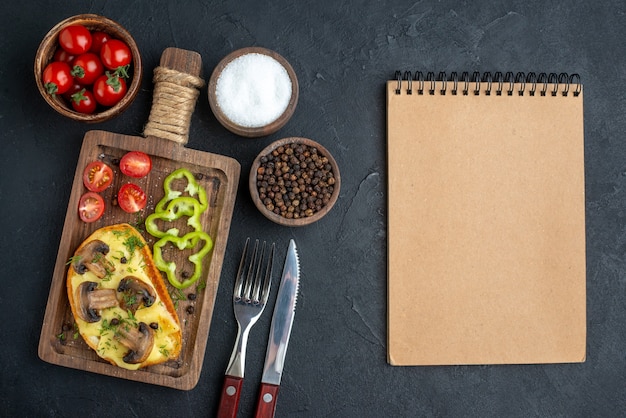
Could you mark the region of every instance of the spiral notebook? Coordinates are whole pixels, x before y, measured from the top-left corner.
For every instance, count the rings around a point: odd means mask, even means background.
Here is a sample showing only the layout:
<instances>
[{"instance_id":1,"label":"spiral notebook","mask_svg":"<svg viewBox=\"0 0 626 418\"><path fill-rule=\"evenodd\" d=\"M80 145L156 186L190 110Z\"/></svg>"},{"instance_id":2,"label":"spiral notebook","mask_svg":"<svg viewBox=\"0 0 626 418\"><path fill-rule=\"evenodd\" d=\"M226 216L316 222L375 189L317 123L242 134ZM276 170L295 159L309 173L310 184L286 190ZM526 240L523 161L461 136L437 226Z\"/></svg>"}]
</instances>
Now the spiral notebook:
<instances>
[{"instance_id":1,"label":"spiral notebook","mask_svg":"<svg viewBox=\"0 0 626 418\"><path fill-rule=\"evenodd\" d=\"M586 292L583 95L578 75L521 73L425 74L404 72L387 82L388 187L388 362L393 365L450 365L567 363L584 362L586 355Z\"/></svg>"}]
</instances>

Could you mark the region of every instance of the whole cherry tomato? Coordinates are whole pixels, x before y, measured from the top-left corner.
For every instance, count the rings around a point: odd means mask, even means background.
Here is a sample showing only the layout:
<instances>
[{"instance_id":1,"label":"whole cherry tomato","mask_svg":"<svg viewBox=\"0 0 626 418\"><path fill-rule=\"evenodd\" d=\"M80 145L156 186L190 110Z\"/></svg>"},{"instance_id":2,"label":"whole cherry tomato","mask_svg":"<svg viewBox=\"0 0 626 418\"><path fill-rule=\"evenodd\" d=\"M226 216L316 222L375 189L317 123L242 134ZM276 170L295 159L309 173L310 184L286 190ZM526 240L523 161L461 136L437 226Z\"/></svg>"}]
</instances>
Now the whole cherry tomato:
<instances>
[{"instance_id":1,"label":"whole cherry tomato","mask_svg":"<svg viewBox=\"0 0 626 418\"><path fill-rule=\"evenodd\" d=\"M92 34L92 45L89 51L94 53L99 54L104 43L108 42L109 40L113 39L112 36L105 32L99 31L93 31Z\"/></svg>"},{"instance_id":2,"label":"whole cherry tomato","mask_svg":"<svg viewBox=\"0 0 626 418\"><path fill-rule=\"evenodd\" d=\"M76 57L72 63L72 74L77 82L84 85L90 85L94 83L96 79L104 73L104 68L98 56L91 52L87 52Z\"/></svg>"},{"instance_id":3,"label":"whole cherry tomato","mask_svg":"<svg viewBox=\"0 0 626 418\"><path fill-rule=\"evenodd\" d=\"M93 91L96 101L101 105L109 107L115 105L123 98L127 91L127 84L123 78L106 74L99 77L95 82L93 86Z\"/></svg>"},{"instance_id":4,"label":"whole cherry tomato","mask_svg":"<svg viewBox=\"0 0 626 418\"><path fill-rule=\"evenodd\" d=\"M100 54L102 62L106 68L113 70L129 65L132 60L132 54L128 45L123 41L116 39L112 39L103 44Z\"/></svg>"},{"instance_id":5,"label":"whole cherry tomato","mask_svg":"<svg viewBox=\"0 0 626 418\"><path fill-rule=\"evenodd\" d=\"M86 52L91 48L92 40L91 32L85 27L81 25L71 25L64 28L59 32L58 41L60 46L69 53L77 55Z\"/></svg>"},{"instance_id":6,"label":"whole cherry tomato","mask_svg":"<svg viewBox=\"0 0 626 418\"><path fill-rule=\"evenodd\" d=\"M67 63L57 61L53 61L46 66L43 72L43 82L46 89L49 94L58 94L60 95L66 92L72 86L73 80L70 67Z\"/></svg>"},{"instance_id":7,"label":"whole cherry tomato","mask_svg":"<svg viewBox=\"0 0 626 418\"><path fill-rule=\"evenodd\" d=\"M75 55L68 52L62 48L57 48L54 55L53 60L54 61L59 61L67 63L69 65L71 65L76 56Z\"/></svg>"},{"instance_id":8,"label":"whole cherry tomato","mask_svg":"<svg viewBox=\"0 0 626 418\"><path fill-rule=\"evenodd\" d=\"M73 82L71 86L66 92L62 94L62 97L68 101L69 103L72 99L71 96L80 91L86 87L73 80Z\"/></svg>"},{"instance_id":9,"label":"whole cherry tomato","mask_svg":"<svg viewBox=\"0 0 626 418\"><path fill-rule=\"evenodd\" d=\"M97 107L97 103L93 94L91 91L83 88L81 90L75 93L71 97L71 104L74 110L80 113L89 114L94 113Z\"/></svg>"}]
</instances>

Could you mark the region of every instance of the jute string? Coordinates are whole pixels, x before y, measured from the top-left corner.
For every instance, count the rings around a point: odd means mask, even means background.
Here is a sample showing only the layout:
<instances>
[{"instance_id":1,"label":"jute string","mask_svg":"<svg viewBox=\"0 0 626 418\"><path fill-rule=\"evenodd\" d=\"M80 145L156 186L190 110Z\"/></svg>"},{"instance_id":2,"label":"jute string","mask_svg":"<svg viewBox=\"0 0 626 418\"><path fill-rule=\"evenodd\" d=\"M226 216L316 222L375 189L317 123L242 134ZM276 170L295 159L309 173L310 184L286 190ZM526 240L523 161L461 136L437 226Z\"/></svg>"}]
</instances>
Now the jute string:
<instances>
[{"instance_id":1,"label":"jute string","mask_svg":"<svg viewBox=\"0 0 626 418\"><path fill-rule=\"evenodd\" d=\"M155 136L171 140L179 143L186 144L188 140L190 121L200 89L205 83L201 78L164 67L157 67L154 71L154 78L155 88L153 94L153 103L148 121L144 129L144 136Z\"/></svg>"}]
</instances>

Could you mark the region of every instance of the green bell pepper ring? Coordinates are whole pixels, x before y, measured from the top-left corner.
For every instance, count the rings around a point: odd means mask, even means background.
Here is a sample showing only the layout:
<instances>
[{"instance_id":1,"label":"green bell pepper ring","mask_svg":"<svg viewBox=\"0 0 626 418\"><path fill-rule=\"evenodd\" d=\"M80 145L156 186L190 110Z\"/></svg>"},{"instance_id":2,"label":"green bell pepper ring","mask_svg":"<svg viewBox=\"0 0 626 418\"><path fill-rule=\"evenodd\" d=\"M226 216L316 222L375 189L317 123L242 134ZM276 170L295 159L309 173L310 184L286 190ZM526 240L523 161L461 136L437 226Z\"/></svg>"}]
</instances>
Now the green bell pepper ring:
<instances>
[{"instance_id":1,"label":"green bell pepper ring","mask_svg":"<svg viewBox=\"0 0 626 418\"><path fill-rule=\"evenodd\" d=\"M153 259L158 269L166 273L169 282L173 286L179 289L185 289L197 281L200 277L202 273L202 261L204 257L213 247L213 243L209 235L201 231L195 231L180 237L170 235L166 235L153 245ZM194 266L194 273L189 277L181 281L178 277L176 263L164 260L162 254L162 249L167 243L171 243L181 250L187 249L195 247L200 240L206 241L203 247L197 252L187 258Z\"/></svg>"},{"instance_id":2,"label":"green bell pepper ring","mask_svg":"<svg viewBox=\"0 0 626 418\"><path fill-rule=\"evenodd\" d=\"M203 187L199 185L194 176L190 171L184 168L179 168L168 175L165 179L163 184L165 195L157 204L155 208L155 212L160 212L165 210L168 202L181 196L184 191L188 192L190 196L195 197L196 195L202 209L205 210L208 206L206 192ZM187 185L183 191L173 190L172 185L173 181L179 179L183 179L184 177L187 181Z\"/></svg>"},{"instance_id":3,"label":"green bell pepper ring","mask_svg":"<svg viewBox=\"0 0 626 418\"><path fill-rule=\"evenodd\" d=\"M172 228L167 231L161 231L157 225L156 221L161 220L170 222L178 219L184 216L188 216L187 225L192 227L196 231L201 231L202 227L200 217L204 211L199 201L194 198L185 196L172 199L164 210L158 210L148 216L145 221L146 231L156 238L161 238L167 235L171 235L178 236L179 232L177 228Z\"/></svg>"}]
</instances>

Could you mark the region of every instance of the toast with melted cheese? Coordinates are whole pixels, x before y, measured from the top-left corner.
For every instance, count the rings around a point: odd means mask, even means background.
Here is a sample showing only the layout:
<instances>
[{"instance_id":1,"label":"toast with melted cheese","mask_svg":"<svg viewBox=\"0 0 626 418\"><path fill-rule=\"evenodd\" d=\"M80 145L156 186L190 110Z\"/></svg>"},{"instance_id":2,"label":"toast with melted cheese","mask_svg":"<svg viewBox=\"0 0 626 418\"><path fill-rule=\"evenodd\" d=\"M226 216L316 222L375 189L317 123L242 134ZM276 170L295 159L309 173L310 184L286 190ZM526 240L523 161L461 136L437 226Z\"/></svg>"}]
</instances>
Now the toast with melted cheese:
<instances>
[{"instance_id":1,"label":"toast with melted cheese","mask_svg":"<svg viewBox=\"0 0 626 418\"><path fill-rule=\"evenodd\" d=\"M133 370L175 359L179 356L182 344L182 334L179 319L160 272L154 264L149 246L138 231L128 224L118 224L98 229L79 246L71 260L67 275L67 291L72 312L80 334L87 344L102 358L122 368Z\"/></svg>"}]
</instances>

